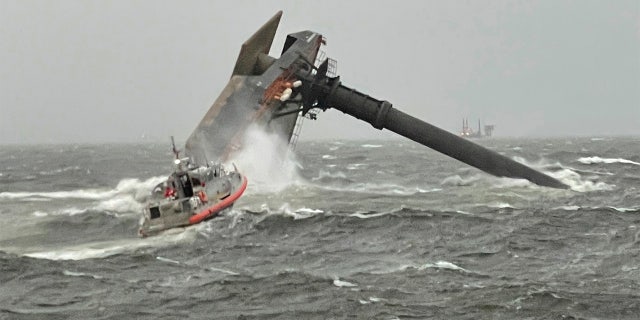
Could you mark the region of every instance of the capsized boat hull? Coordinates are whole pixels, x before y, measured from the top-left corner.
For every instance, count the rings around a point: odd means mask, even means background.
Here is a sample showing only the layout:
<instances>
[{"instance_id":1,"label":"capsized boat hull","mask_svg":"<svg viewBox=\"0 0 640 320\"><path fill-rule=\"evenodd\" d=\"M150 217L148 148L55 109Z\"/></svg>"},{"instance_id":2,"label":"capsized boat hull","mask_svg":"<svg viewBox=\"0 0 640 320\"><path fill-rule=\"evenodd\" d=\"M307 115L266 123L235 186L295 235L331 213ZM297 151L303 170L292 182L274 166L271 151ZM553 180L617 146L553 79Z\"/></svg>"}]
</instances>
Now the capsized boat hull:
<instances>
[{"instance_id":1,"label":"capsized boat hull","mask_svg":"<svg viewBox=\"0 0 640 320\"><path fill-rule=\"evenodd\" d=\"M236 200L243 194L247 186L247 178L236 171L227 172L219 166L214 167L202 167L186 171L176 172L169 176L167 180L157 185L153 190L150 200L144 208L138 235L143 237L154 235L165 230L197 224L213 217L227 210L231 209Z\"/></svg>"}]
</instances>

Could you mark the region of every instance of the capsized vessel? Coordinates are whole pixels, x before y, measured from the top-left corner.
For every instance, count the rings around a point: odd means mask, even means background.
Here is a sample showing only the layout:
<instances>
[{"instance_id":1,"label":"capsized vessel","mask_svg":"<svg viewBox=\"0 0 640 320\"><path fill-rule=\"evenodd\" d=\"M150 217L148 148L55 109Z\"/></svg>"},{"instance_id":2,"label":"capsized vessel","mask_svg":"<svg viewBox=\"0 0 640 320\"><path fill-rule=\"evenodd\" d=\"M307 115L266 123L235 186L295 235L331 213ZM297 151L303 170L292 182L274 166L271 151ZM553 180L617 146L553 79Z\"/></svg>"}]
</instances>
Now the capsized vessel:
<instances>
[{"instance_id":1,"label":"capsized vessel","mask_svg":"<svg viewBox=\"0 0 640 320\"><path fill-rule=\"evenodd\" d=\"M269 53L282 14L281 10L255 32L242 46L230 79L228 83L186 142L185 151L197 164L206 163L206 159L219 159L224 161L243 148L243 144L250 145L244 138L248 128L255 126L280 135L284 141L295 142L303 117L315 119L318 112L335 109L371 124L376 130L386 129L495 176L525 179L542 186L564 189L569 188L563 182L489 149L405 113L396 108L388 101L375 99L371 96L344 85L336 73L337 61L325 57L320 49L327 41L321 34L311 31L303 31L287 35L280 58L271 57Z\"/></svg>"},{"instance_id":2,"label":"capsized vessel","mask_svg":"<svg viewBox=\"0 0 640 320\"><path fill-rule=\"evenodd\" d=\"M179 158L179 154L173 145L176 156L174 163L174 170L167 179L153 188L150 198L144 208L138 235L143 237L154 235L164 230L196 224L213 217L224 211L231 209L234 203L243 193L247 186L247 178L240 173L234 165L234 171L226 171L222 164L215 164L211 163L204 166L195 165L187 158Z\"/></svg>"}]
</instances>

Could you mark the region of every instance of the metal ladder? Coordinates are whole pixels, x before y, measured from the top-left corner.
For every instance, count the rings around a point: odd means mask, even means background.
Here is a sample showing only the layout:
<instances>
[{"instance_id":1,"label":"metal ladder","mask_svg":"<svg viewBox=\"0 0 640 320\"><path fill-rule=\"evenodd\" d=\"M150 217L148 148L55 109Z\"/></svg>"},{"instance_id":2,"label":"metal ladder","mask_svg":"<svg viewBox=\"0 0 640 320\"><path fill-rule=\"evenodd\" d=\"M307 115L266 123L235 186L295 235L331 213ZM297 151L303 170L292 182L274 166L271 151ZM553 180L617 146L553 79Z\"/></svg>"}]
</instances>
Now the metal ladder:
<instances>
[{"instance_id":1,"label":"metal ladder","mask_svg":"<svg viewBox=\"0 0 640 320\"><path fill-rule=\"evenodd\" d=\"M302 129L304 118L315 120L320 109L314 108L310 110L303 116L301 112L298 113L298 118L295 125L289 144L291 150L294 151ZM337 74L337 61L328 57L329 61L328 62L327 76L331 77L335 77ZM321 63L325 61L326 54L324 50L320 49L316 57L315 63L314 63L316 67L319 67Z\"/></svg>"}]
</instances>

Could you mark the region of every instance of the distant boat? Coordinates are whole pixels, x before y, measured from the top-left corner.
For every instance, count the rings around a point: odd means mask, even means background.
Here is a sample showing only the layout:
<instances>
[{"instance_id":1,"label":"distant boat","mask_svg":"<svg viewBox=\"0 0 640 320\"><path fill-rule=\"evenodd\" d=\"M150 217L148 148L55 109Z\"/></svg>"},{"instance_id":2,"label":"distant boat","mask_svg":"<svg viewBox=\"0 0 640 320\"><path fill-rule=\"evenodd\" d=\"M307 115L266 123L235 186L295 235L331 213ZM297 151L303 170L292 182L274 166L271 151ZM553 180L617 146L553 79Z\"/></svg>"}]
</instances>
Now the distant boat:
<instances>
[{"instance_id":1,"label":"distant boat","mask_svg":"<svg viewBox=\"0 0 640 320\"><path fill-rule=\"evenodd\" d=\"M468 119L463 119L462 131L460 132L460 136L466 138L474 138L491 137L493 131L495 127L495 125L485 125L484 128L484 134L482 133L481 128L480 120L478 120L478 128L477 132L474 132L472 128L470 127L468 123Z\"/></svg>"}]
</instances>

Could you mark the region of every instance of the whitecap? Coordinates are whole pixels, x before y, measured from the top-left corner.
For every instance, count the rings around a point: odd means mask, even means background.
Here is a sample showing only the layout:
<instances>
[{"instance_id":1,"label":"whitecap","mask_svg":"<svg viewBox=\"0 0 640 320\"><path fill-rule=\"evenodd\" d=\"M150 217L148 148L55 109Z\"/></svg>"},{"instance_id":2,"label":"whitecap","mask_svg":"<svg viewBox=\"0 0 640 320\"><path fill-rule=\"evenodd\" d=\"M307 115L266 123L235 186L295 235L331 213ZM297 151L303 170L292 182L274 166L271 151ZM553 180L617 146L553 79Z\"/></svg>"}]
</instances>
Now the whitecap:
<instances>
[{"instance_id":1,"label":"whitecap","mask_svg":"<svg viewBox=\"0 0 640 320\"><path fill-rule=\"evenodd\" d=\"M525 179L513 178L495 177L491 177L497 180L495 187L502 188L514 188L519 187L523 188L528 187L536 187L538 186L529 181Z\"/></svg>"},{"instance_id":2,"label":"whitecap","mask_svg":"<svg viewBox=\"0 0 640 320\"><path fill-rule=\"evenodd\" d=\"M40 171L39 174L42 175L48 175L46 176L54 175L62 173L69 171L74 171L81 170L81 168L77 166L70 166L66 167L53 170L47 171Z\"/></svg>"},{"instance_id":3,"label":"whitecap","mask_svg":"<svg viewBox=\"0 0 640 320\"><path fill-rule=\"evenodd\" d=\"M296 210L296 212L302 213L306 213L313 214L323 213L324 211L319 209L315 209L303 207Z\"/></svg>"},{"instance_id":4,"label":"whitecap","mask_svg":"<svg viewBox=\"0 0 640 320\"><path fill-rule=\"evenodd\" d=\"M633 161L621 158L602 158L597 156L594 156L590 157L583 157L576 160L584 164L600 164L598 163L611 164L617 163L628 164L639 165L640 167L640 163Z\"/></svg>"},{"instance_id":5,"label":"whitecap","mask_svg":"<svg viewBox=\"0 0 640 320\"><path fill-rule=\"evenodd\" d=\"M453 175L455 176L450 176L445 178L441 183L441 185L458 186L468 186L472 185L481 178L480 177L476 175L468 178L463 178L459 175Z\"/></svg>"},{"instance_id":6,"label":"whitecap","mask_svg":"<svg viewBox=\"0 0 640 320\"><path fill-rule=\"evenodd\" d=\"M571 167L567 167L561 166L562 168L571 170L576 172L589 174L600 175L604 175L611 176L615 175L614 173L606 171L598 171L586 170L578 169Z\"/></svg>"},{"instance_id":7,"label":"whitecap","mask_svg":"<svg viewBox=\"0 0 640 320\"><path fill-rule=\"evenodd\" d=\"M384 145L372 144L365 144L361 145L361 147L366 148L379 148L383 146Z\"/></svg>"},{"instance_id":8,"label":"whitecap","mask_svg":"<svg viewBox=\"0 0 640 320\"><path fill-rule=\"evenodd\" d=\"M392 195L392 194L404 196L414 195L418 193L428 193L442 191L442 188L436 188L426 189L418 187L413 187L390 184L383 184L361 183L354 184L353 181L348 180L342 172L335 174L323 174L322 170L319 178L312 178L312 181L322 180L326 179L329 180L333 180L342 184L346 184L346 186L338 186L336 182L331 185L319 185L318 187L329 190L342 191L388 195Z\"/></svg>"},{"instance_id":9,"label":"whitecap","mask_svg":"<svg viewBox=\"0 0 640 320\"><path fill-rule=\"evenodd\" d=\"M420 270L424 270L428 268L434 268L445 269L454 270L458 271L469 272L469 271L450 262L444 261L437 261L437 262L433 264L429 263L423 265L417 268Z\"/></svg>"},{"instance_id":10,"label":"whitecap","mask_svg":"<svg viewBox=\"0 0 640 320\"><path fill-rule=\"evenodd\" d=\"M331 155L325 154L327 155L323 155L322 158L322 159L329 160L333 160L337 159L337 157L333 155Z\"/></svg>"},{"instance_id":11,"label":"whitecap","mask_svg":"<svg viewBox=\"0 0 640 320\"><path fill-rule=\"evenodd\" d=\"M355 164L350 164L345 167L349 170L356 170L360 168L361 167L367 166L367 164L359 163L353 163Z\"/></svg>"},{"instance_id":12,"label":"whitecap","mask_svg":"<svg viewBox=\"0 0 640 320\"><path fill-rule=\"evenodd\" d=\"M88 211L87 209L83 209L75 207L71 207L69 208L65 208L60 210L55 213L57 215L65 215L72 216L80 214L82 214Z\"/></svg>"},{"instance_id":13,"label":"whitecap","mask_svg":"<svg viewBox=\"0 0 640 320\"><path fill-rule=\"evenodd\" d=\"M289 203L284 203L278 210L272 211L265 203L261 207L261 211L265 212L269 215L280 215L288 217L291 217L295 220L299 220L306 219L316 216L316 215L325 212L322 210L303 207L295 210L291 209Z\"/></svg>"},{"instance_id":14,"label":"whitecap","mask_svg":"<svg viewBox=\"0 0 640 320\"><path fill-rule=\"evenodd\" d=\"M104 200L99 202L93 209L97 211L105 211L123 213L137 212L141 212L143 208L143 203L136 201L132 196L128 195L126 196L117 197L110 199Z\"/></svg>"},{"instance_id":15,"label":"whitecap","mask_svg":"<svg viewBox=\"0 0 640 320\"><path fill-rule=\"evenodd\" d=\"M37 217L44 217L50 215L46 212L40 211L37 211L33 212L33 215Z\"/></svg>"},{"instance_id":16,"label":"whitecap","mask_svg":"<svg viewBox=\"0 0 640 320\"><path fill-rule=\"evenodd\" d=\"M375 303L384 301L388 301L385 299L376 297L372 296L373 297L370 297L366 300L359 299L360 304L366 305L367 304Z\"/></svg>"},{"instance_id":17,"label":"whitecap","mask_svg":"<svg viewBox=\"0 0 640 320\"><path fill-rule=\"evenodd\" d=\"M79 272L75 272L67 270L63 270L63 274L67 276L80 277L90 277L94 279L103 279L103 277L101 276L90 274Z\"/></svg>"},{"instance_id":18,"label":"whitecap","mask_svg":"<svg viewBox=\"0 0 640 320\"><path fill-rule=\"evenodd\" d=\"M179 261L163 257L159 256L157 256L156 259L160 261L175 264L182 264Z\"/></svg>"},{"instance_id":19,"label":"whitecap","mask_svg":"<svg viewBox=\"0 0 640 320\"><path fill-rule=\"evenodd\" d=\"M317 177L312 178L311 180L314 181L322 180L324 178L339 178L346 179L346 174L342 172L334 172L336 173L329 172L322 170L320 170Z\"/></svg>"},{"instance_id":20,"label":"whitecap","mask_svg":"<svg viewBox=\"0 0 640 320\"><path fill-rule=\"evenodd\" d=\"M322 210L318 210L307 208L301 208L294 211L289 210L288 204L286 204L284 209L283 212L287 215L293 217L294 220L298 220L307 219L315 216L320 213L324 213L323 212Z\"/></svg>"},{"instance_id":21,"label":"whitecap","mask_svg":"<svg viewBox=\"0 0 640 320\"><path fill-rule=\"evenodd\" d=\"M335 278L333 282L334 285L338 287L355 287L358 285L356 284L342 280L338 279L340 278Z\"/></svg>"},{"instance_id":22,"label":"whitecap","mask_svg":"<svg viewBox=\"0 0 640 320\"><path fill-rule=\"evenodd\" d=\"M79 260L95 258L102 258L114 255L125 251L123 247L119 246L113 246L115 247L103 248L74 248L66 250L61 250L42 252L37 252L25 254L26 256L39 259L54 260Z\"/></svg>"},{"instance_id":23,"label":"whitecap","mask_svg":"<svg viewBox=\"0 0 640 320\"><path fill-rule=\"evenodd\" d=\"M496 202L486 205L491 208L504 209L515 209L515 207L508 203L504 202Z\"/></svg>"},{"instance_id":24,"label":"whitecap","mask_svg":"<svg viewBox=\"0 0 640 320\"><path fill-rule=\"evenodd\" d=\"M618 207L608 206L608 208L609 208L622 213L631 212L637 211L640 210L640 207L636 208L628 208Z\"/></svg>"},{"instance_id":25,"label":"whitecap","mask_svg":"<svg viewBox=\"0 0 640 320\"><path fill-rule=\"evenodd\" d=\"M558 179L567 185L574 191L580 192L603 191L609 191L615 189L615 185L611 185L603 182L596 182L588 180L583 180L580 174L572 170L568 169L564 169L557 172L551 173L550 175L555 178Z\"/></svg>"},{"instance_id":26,"label":"whitecap","mask_svg":"<svg viewBox=\"0 0 640 320\"><path fill-rule=\"evenodd\" d=\"M231 275L238 275L240 274L229 270L213 267L208 267L207 270L212 271L214 271L224 273Z\"/></svg>"},{"instance_id":27,"label":"whitecap","mask_svg":"<svg viewBox=\"0 0 640 320\"><path fill-rule=\"evenodd\" d=\"M84 213L88 210L74 207L68 207L70 208L65 208L57 210L53 212L47 212L38 210L34 212L33 211L33 216L38 217L44 217L52 215L56 216L57 215L63 215L72 216Z\"/></svg>"},{"instance_id":28,"label":"whitecap","mask_svg":"<svg viewBox=\"0 0 640 320\"><path fill-rule=\"evenodd\" d=\"M580 210L581 208L580 206L574 205L572 206L562 206L554 208L554 210L574 211Z\"/></svg>"},{"instance_id":29,"label":"whitecap","mask_svg":"<svg viewBox=\"0 0 640 320\"><path fill-rule=\"evenodd\" d=\"M349 215L350 217L354 217L362 219L366 219L379 217L387 215L391 213L392 212L380 212L382 213L368 214L358 213L354 213Z\"/></svg>"},{"instance_id":30,"label":"whitecap","mask_svg":"<svg viewBox=\"0 0 640 320\"><path fill-rule=\"evenodd\" d=\"M92 200L103 199L114 195L116 192L113 190L85 189L83 190L64 191L46 192L4 192L0 193L0 198L11 199L34 198L67 199L85 199Z\"/></svg>"},{"instance_id":31,"label":"whitecap","mask_svg":"<svg viewBox=\"0 0 640 320\"><path fill-rule=\"evenodd\" d=\"M575 191L581 192L602 191L609 191L614 190L616 186L602 182L585 181L578 184L570 185L571 189Z\"/></svg>"},{"instance_id":32,"label":"whitecap","mask_svg":"<svg viewBox=\"0 0 640 320\"><path fill-rule=\"evenodd\" d=\"M136 199L142 193L146 194L153 187L165 179L164 177L153 177L141 182L139 179L129 179L129 178L121 180L114 189L81 189L65 191L39 192L0 192L0 198L11 199L23 199L27 198L33 200L38 198L59 199L73 199L96 200L100 200L110 198L120 194L132 194L136 196Z\"/></svg>"}]
</instances>

